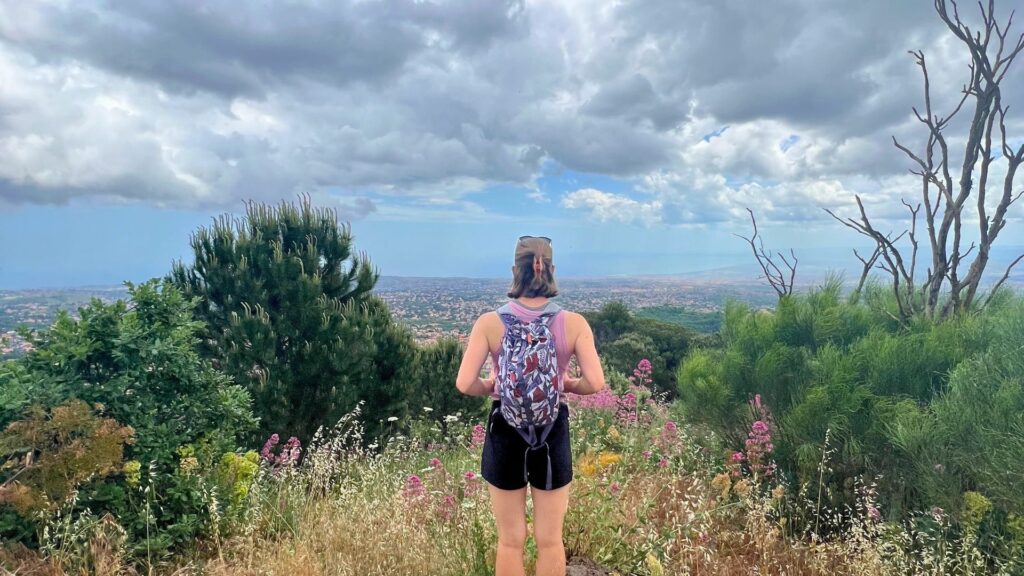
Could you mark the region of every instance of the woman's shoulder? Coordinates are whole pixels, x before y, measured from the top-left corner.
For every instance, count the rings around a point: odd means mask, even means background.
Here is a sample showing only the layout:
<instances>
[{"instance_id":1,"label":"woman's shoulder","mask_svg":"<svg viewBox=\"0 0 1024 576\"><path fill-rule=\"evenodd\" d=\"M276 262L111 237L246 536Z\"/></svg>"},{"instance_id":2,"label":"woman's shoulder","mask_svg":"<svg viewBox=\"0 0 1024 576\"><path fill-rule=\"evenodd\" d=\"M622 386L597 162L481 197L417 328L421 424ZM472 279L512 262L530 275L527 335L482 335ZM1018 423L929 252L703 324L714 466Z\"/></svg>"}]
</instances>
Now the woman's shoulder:
<instances>
[{"instance_id":1,"label":"woman's shoulder","mask_svg":"<svg viewBox=\"0 0 1024 576\"><path fill-rule=\"evenodd\" d=\"M582 314L567 310L562 310L561 312L564 318L565 326L567 330L579 330L588 324L586 319Z\"/></svg>"}]
</instances>

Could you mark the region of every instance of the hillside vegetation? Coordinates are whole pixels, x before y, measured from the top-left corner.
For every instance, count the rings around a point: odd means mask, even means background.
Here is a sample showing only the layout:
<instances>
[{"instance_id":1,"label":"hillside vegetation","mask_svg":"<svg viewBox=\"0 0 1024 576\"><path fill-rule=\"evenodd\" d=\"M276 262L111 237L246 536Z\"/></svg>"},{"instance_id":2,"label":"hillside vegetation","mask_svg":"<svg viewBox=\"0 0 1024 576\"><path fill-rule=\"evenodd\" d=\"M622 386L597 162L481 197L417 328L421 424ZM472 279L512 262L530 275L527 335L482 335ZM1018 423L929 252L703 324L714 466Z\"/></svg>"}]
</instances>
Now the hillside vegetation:
<instances>
[{"instance_id":1,"label":"hillside vegetation","mask_svg":"<svg viewBox=\"0 0 1024 576\"><path fill-rule=\"evenodd\" d=\"M0 367L0 565L16 574L489 574L493 568L495 536L485 488L477 474L486 411L482 400L460 396L453 386L462 350L455 339L418 347L373 292L376 274L354 250L346 229L330 230L333 215L303 203L275 208L251 206L251 222L221 225L194 238L198 265L128 288L128 298L108 304L95 299L74 318L64 313L47 329L23 332L33 351ZM588 313L611 386L597 395L571 398L575 486L564 539L574 562L602 574L1019 574L1024 553L1024 368L1024 300L1004 289L984 308L942 318L899 319L888 288L867 286L852 299L831 281L812 291L782 296L773 311L729 303L719 332L707 335L636 314L618 302Z\"/></svg>"}]
</instances>

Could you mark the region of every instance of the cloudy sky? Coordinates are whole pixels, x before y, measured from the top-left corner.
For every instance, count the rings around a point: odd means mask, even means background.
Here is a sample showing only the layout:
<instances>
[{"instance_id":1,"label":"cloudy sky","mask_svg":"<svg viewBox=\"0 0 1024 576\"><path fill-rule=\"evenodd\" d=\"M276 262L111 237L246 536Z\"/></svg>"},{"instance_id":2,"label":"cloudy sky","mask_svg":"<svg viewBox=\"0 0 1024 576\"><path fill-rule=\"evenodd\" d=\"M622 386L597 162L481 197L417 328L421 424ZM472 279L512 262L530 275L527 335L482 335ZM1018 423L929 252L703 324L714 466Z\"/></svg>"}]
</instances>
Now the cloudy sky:
<instances>
[{"instance_id":1,"label":"cloudy sky","mask_svg":"<svg viewBox=\"0 0 1024 576\"><path fill-rule=\"evenodd\" d=\"M900 197L919 194L907 161L891 145L892 135L917 148L925 138L909 109L922 101L920 74L907 50L925 50L939 106L951 105L965 77L966 55L924 0L368 0L225 2L185 1L0 0L0 288L111 284L163 274L175 258L188 258L188 235L221 212L241 212L245 198L277 203L308 192L318 204L335 206L384 274L498 276L508 271L514 239L523 233L553 236L557 263L565 274L672 273L749 263L734 232L747 232L746 207L756 210L770 244L840 266L857 263L847 249L860 241L823 213L824 206L850 214L854 192L892 229L902 229ZM1024 138L1024 63L1004 82L1004 101L1020 112L1009 124L1011 137ZM1021 221L1013 220L1004 232L1005 245L1024 245Z\"/></svg>"}]
</instances>

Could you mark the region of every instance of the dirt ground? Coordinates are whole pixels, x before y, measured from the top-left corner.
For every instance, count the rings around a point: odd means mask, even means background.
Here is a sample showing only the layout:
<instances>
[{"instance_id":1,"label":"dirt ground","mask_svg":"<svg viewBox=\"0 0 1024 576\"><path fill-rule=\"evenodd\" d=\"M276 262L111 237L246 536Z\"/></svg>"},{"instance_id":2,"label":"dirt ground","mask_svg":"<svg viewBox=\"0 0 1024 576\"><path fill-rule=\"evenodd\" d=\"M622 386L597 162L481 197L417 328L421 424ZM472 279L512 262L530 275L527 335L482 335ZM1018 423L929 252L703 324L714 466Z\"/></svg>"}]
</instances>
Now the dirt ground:
<instances>
[{"instance_id":1,"label":"dirt ground","mask_svg":"<svg viewBox=\"0 0 1024 576\"><path fill-rule=\"evenodd\" d=\"M611 572L607 569L592 561L585 558L576 557L568 559L567 566L566 576L608 576Z\"/></svg>"}]
</instances>

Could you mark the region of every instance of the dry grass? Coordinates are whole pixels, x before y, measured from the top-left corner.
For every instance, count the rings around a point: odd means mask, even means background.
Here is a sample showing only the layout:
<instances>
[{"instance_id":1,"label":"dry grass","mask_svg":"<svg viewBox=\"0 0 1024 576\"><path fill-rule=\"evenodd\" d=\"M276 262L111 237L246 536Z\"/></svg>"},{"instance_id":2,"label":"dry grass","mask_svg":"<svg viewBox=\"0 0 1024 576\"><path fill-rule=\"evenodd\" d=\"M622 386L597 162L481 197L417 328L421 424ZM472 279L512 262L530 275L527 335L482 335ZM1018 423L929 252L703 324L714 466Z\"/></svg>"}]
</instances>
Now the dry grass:
<instances>
[{"instance_id":1,"label":"dry grass","mask_svg":"<svg viewBox=\"0 0 1024 576\"><path fill-rule=\"evenodd\" d=\"M420 575L456 576L493 574L495 534L486 493L478 478L466 478L466 472L479 470L478 451L457 445L431 453L411 442L396 442L378 456L359 450L358 435L338 428L311 448L302 467L277 476L265 470L252 487L243 516L226 521L220 533L230 535L205 544L204 551L149 570L126 562L111 518L77 548L44 558L22 549L0 550L0 563L10 573L21 575L122 574L333 576ZM834 576L892 574L980 574L991 568L974 564L969 547L947 546L947 555L922 552L919 540L899 527L848 517L840 539L823 543L790 536L782 501L800 499L792 490L719 474L723 468L710 465L684 431L667 443L660 427L668 413L656 408L646 424L623 427L609 434L603 420L578 418L573 426L589 426L588 434L578 434L576 453L616 454L576 477L565 533L568 555L593 561L620 575L708 574L715 575L760 574ZM409 491L407 481L411 474L421 479L422 493ZM670 462L666 465L643 453L653 446ZM427 464L435 456L442 464Z\"/></svg>"}]
</instances>

